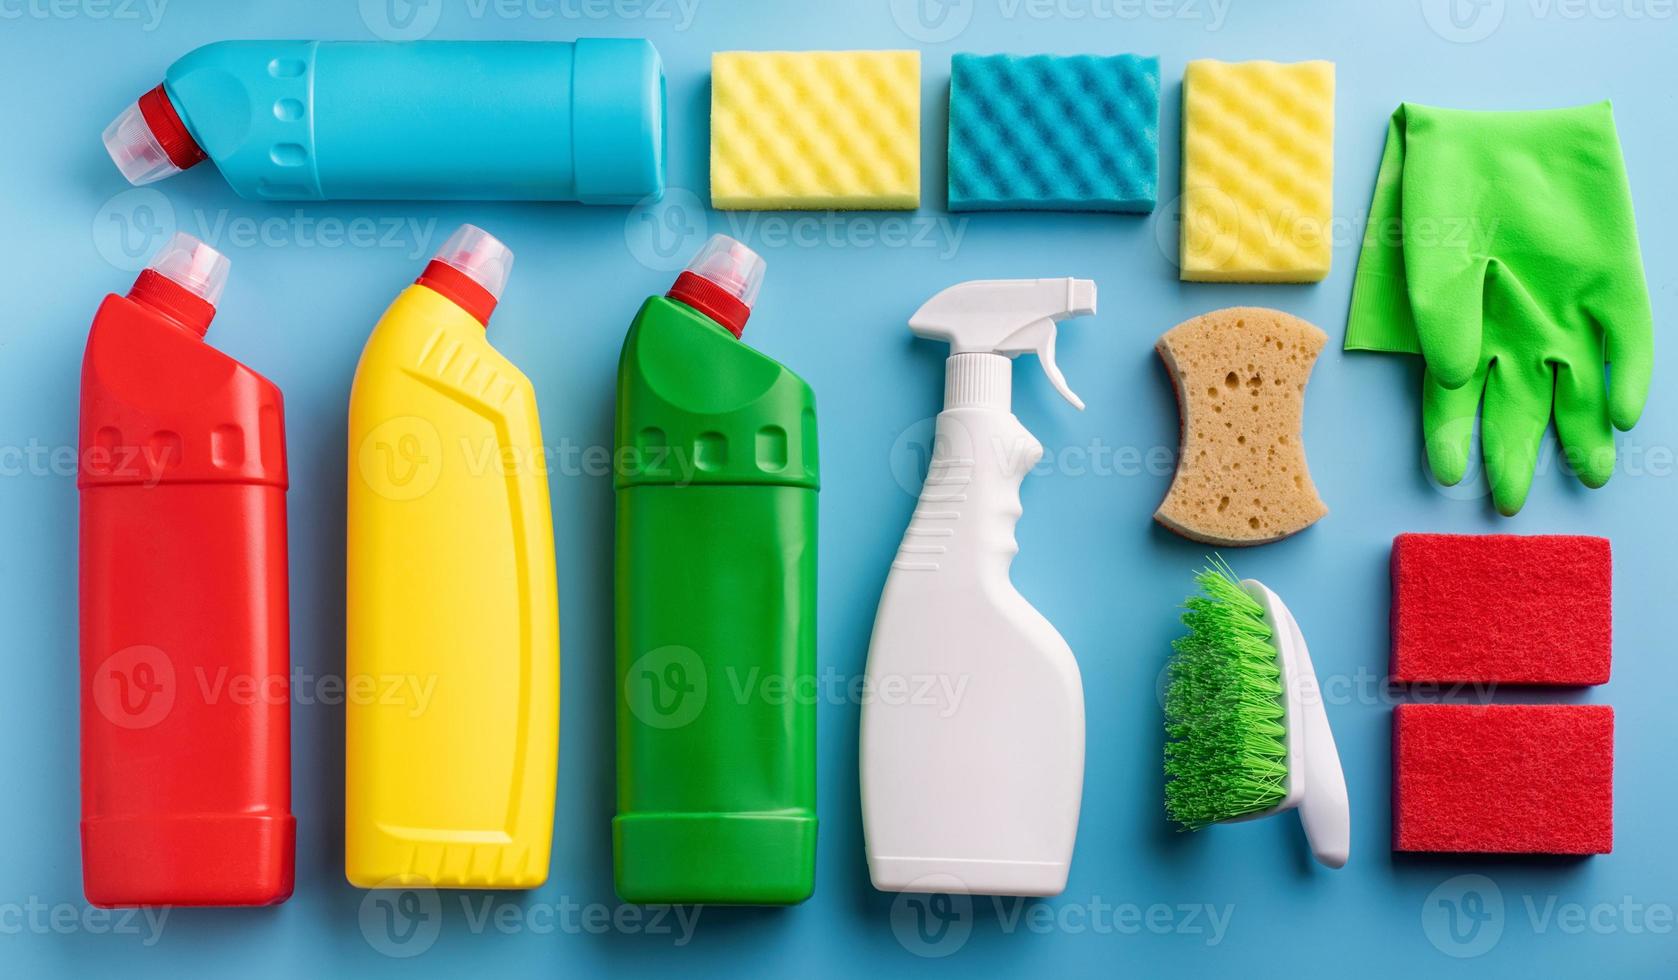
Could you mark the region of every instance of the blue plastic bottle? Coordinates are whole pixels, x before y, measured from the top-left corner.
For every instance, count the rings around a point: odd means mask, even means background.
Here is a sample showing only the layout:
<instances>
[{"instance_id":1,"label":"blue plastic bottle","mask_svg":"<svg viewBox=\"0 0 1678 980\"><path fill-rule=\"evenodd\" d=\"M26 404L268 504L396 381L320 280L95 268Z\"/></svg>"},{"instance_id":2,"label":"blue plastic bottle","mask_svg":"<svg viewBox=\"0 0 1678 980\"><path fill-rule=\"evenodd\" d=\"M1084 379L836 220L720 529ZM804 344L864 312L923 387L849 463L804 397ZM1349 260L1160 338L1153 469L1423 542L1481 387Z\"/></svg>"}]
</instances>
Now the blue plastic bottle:
<instances>
[{"instance_id":1,"label":"blue plastic bottle","mask_svg":"<svg viewBox=\"0 0 1678 980\"><path fill-rule=\"evenodd\" d=\"M290 201L348 199L573 200L596 204L628 204L662 193L664 178L664 83L661 60L650 42L634 39L585 39L573 42L416 42L227 41L199 47L169 66L163 83L128 108L104 131L105 146L124 175L135 184L151 183L210 158L239 195L248 199Z\"/></svg>"}]
</instances>

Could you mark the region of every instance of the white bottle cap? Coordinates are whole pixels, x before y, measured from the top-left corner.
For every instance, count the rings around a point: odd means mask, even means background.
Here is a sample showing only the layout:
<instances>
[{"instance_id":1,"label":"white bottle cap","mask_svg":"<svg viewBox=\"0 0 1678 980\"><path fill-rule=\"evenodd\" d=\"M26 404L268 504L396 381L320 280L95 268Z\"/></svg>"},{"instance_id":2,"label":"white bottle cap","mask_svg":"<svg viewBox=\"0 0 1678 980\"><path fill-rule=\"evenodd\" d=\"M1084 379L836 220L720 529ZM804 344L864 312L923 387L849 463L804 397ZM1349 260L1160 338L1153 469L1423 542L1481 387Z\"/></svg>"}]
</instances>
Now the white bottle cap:
<instances>
[{"instance_id":1,"label":"white bottle cap","mask_svg":"<svg viewBox=\"0 0 1678 980\"><path fill-rule=\"evenodd\" d=\"M230 262L227 257L198 239L183 232L177 232L151 262L148 268L169 279L214 306L219 302L230 272Z\"/></svg>"},{"instance_id":2,"label":"white bottle cap","mask_svg":"<svg viewBox=\"0 0 1678 980\"><path fill-rule=\"evenodd\" d=\"M130 104L103 132L102 137L106 150L125 178L135 186L151 183L181 172L181 168L173 163L159 140L146 121L140 109L139 102Z\"/></svg>"},{"instance_id":3,"label":"white bottle cap","mask_svg":"<svg viewBox=\"0 0 1678 980\"><path fill-rule=\"evenodd\" d=\"M766 263L755 251L729 236L718 234L712 236L689 263L685 270L709 281L737 299L749 309L754 306L760 292L766 269Z\"/></svg>"},{"instance_id":4,"label":"white bottle cap","mask_svg":"<svg viewBox=\"0 0 1678 980\"><path fill-rule=\"evenodd\" d=\"M435 260L443 262L462 273L490 293L495 300L499 301L507 284L514 260L514 253L503 243L482 229L472 224L462 224L449 238L435 256Z\"/></svg>"}]
</instances>

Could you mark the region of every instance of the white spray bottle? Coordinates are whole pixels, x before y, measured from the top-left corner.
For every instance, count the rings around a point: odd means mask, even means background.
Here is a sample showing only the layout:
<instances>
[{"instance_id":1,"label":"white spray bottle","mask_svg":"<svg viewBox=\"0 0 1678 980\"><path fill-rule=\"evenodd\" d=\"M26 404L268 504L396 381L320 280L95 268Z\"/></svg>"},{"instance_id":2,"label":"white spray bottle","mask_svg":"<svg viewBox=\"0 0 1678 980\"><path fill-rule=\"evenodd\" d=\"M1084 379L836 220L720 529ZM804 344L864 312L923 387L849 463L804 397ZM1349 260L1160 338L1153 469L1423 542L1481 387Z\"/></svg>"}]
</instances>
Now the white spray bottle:
<instances>
[{"instance_id":1,"label":"white spray bottle","mask_svg":"<svg viewBox=\"0 0 1678 980\"><path fill-rule=\"evenodd\" d=\"M1057 895L1065 888L1080 809L1085 747L1084 703L1079 670L1066 641L1015 589L1009 578L1023 478L1042 458L1043 448L1011 412L1011 358L1034 352L1055 389L1080 410L1084 407L1054 363L1055 322L1096 312L1095 282L1065 279L970 281L945 289L922 306L908 323L915 335L950 342L944 410L937 416L931 465L915 510L886 582L870 642L860 738L862 822L872 883L880 890L1035 896Z\"/></svg>"}]
</instances>

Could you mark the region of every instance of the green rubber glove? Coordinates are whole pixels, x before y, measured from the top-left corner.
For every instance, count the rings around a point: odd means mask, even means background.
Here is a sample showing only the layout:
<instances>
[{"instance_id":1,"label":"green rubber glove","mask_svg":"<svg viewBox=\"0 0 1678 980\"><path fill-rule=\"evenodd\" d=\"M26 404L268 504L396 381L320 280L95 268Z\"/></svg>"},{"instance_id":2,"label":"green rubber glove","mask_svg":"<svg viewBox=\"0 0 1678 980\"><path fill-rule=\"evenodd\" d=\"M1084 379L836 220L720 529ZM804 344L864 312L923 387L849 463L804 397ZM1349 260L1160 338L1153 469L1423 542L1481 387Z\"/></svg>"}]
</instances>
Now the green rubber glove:
<instances>
[{"instance_id":1,"label":"green rubber glove","mask_svg":"<svg viewBox=\"0 0 1678 980\"><path fill-rule=\"evenodd\" d=\"M1354 286L1345 348L1421 354L1425 360L1422 412L1429 464L1440 483L1454 486L1467 472L1475 412L1480 409L1482 451L1495 505L1506 516L1518 512L1528 495L1543 435L1553 414L1563 451L1580 480L1594 488L1607 483L1615 464L1614 428L1629 430L1638 420L1647 396L1652 370L1652 318L1624 168L1609 102L1575 108L1516 112L1475 112L1402 104L1391 119Z\"/></svg>"}]
</instances>

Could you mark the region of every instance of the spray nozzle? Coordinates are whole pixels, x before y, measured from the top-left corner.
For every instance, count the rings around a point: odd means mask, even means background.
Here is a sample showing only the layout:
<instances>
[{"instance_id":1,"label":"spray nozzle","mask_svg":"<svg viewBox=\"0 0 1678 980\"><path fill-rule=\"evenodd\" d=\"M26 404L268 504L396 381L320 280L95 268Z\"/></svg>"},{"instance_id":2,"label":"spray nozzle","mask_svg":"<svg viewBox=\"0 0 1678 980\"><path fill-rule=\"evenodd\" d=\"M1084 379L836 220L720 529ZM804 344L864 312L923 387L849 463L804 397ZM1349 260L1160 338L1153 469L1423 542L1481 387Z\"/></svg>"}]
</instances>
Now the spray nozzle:
<instances>
[{"instance_id":1,"label":"spray nozzle","mask_svg":"<svg viewBox=\"0 0 1678 980\"><path fill-rule=\"evenodd\" d=\"M1013 357L1026 353L1035 353L1054 388L1080 411L1085 405L1070 388L1054 359L1057 321L1096 313L1096 284L1092 280L1065 278L1029 280L974 280L948 287L926 302L908 322L915 335L950 342L953 354L984 353Z\"/></svg>"}]
</instances>

